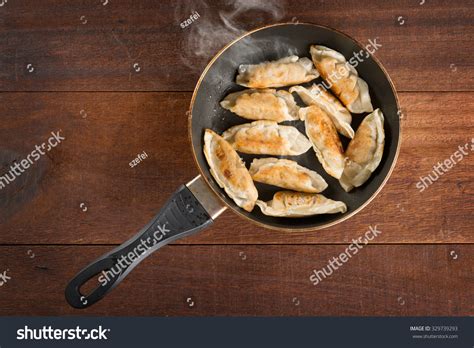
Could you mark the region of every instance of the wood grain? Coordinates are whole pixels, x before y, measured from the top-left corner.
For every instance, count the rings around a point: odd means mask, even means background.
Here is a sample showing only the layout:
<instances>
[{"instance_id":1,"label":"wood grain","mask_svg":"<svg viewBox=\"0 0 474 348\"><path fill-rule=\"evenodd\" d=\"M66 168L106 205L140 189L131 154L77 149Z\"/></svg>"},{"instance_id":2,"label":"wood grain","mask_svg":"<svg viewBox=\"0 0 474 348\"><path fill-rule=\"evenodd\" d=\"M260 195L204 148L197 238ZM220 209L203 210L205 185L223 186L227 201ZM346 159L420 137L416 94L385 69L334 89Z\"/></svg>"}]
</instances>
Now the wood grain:
<instances>
[{"instance_id":1,"label":"wood grain","mask_svg":"<svg viewBox=\"0 0 474 348\"><path fill-rule=\"evenodd\" d=\"M102 1L90 0L63 2L55 0L33 1L6 1L0 10L0 176L15 161L21 160L58 130L67 139L0 192L0 274L7 270L8 282L0 286L0 315L284 316L343 315L398 316L458 316L474 314L473 150L421 194L416 186L421 177L431 173L435 164L450 157L461 146L473 142L474 86L474 3L460 0L398 1L268 1L140 0ZM286 233L258 228L227 210L209 230L162 249L144 262L102 302L84 311L73 310L64 300L64 287L75 273L96 258L127 239L152 218L178 186L198 174L188 143L186 114L194 85L208 61L220 48L249 29L285 21L318 23L336 28L363 43L376 39L382 46L376 53L396 85L402 106L402 145L397 165L385 188L364 210L344 223L318 232ZM382 234L330 277L314 287L308 279L313 269L322 269L354 239L362 236L370 225L377 225ZM198 10L200 19L183 30L180 23ZM149 157L133 169L128 163L144 150Z\"/></svg>"},{"instance_id":2,"label":"wood grain","mask_svg":"<svg viewBox=\"0 0 474 348\"><path fill-rule=\"evenodd\" d=\"M73 315L191 316L297 316L360 315L364 316L401 315L405 316L470 315L474 312L474 245L426 246L367 246L329 277L315 286L309 280L312 270L326 267L328 260L344 251L344 245L330 246L167 246L146 260L103 300L92 307L79 311L70 308L64 300L64 287L75 272L104 252L108 251L108 247L38 247L0 247L0 264L9 269L10 280L1 287L0 315Z\"/></svg>"},{"instance_id":3,"label":"wood grain","mask_svg":"<svg viewBox=\"0 0 474 348\"><path fill-rule=\"evenodd\" d=\"M3 172L7 170L8 159L20 160L50 136L51 131L61 130L66 139L26 173L1 191L0 212L0 244L120 244L150 220L179 185L189 181L198 173L188 143L186 114L190 93L2 93L0 97L0 113L3 121L0 125L0 137L4 146L1 151ZM401 99L404 115L402 122L402 148L396 168L387 185L373 202L356 216L334 227L316 232L293 233L272 231L256 227L229 211L219 218L211 229L181 242L203 244L346 243L360 236L371 225L378 225L383 232L374 243L474 243L472 232L474 199L472 187L474 163L471 153L422 193L415 187L421 176L428 176L436 163L450 157L459 147L471 141L474 128L472 121L474 103L471 93L401 93ZM136 167L130 169L129 162L144 150L150 156ZM82 203L88 208L84 213Z\"/></svg>"},{"instance_id":4,"label":"wood grain","mask_svg":"<svg viewBox=\"0 0 474 348\"><path fill-rule=\"evenodd\" d=\"M62 2L49 0L40 2L26 1L11 1L0 9L0 91L191 91L204 67L213 55L226 44L248 30L268 24L287 21L314 22L339 29L366 45L371 38L383 46L375 53L384 64L400 91L474 91L474 72L472 65L474 30L474 3L464 1L427 1L422 6L416 1L381 2L376 0L354 1L274 1L237 3L226 1L139 1L127 0L110 2L104 7L100 1ZM197 21L184 29L179 26L195 9L201 16Z\"/></svg>"}]
</instances>

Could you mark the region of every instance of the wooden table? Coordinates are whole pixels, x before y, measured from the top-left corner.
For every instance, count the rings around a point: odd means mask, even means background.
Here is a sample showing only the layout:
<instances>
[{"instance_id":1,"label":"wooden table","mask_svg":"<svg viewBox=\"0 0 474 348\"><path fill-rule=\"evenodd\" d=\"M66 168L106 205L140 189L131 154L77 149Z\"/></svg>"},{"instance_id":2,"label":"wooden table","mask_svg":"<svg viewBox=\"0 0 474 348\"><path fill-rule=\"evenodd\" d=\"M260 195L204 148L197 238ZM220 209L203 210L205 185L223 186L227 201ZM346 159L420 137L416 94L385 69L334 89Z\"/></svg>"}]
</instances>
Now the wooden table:
<instances>
[{"instance_id":1,"label":"wooden table","mask_svg":"<svg viewBox=\"0 0 474 348\"><path fill-rule=\"evenodd\" d=\"M473 154L468 155L421 193L415 186L419 179L473 138L474 99L474 7L471 1L277 1L237 2L237 10L226 2L105 0L97 1L0 1L0 164L2 176L14 160L21 160L58 129L66 139L0 192L0 274L7 270L8 281L0 287L0 315L152 315L156 316L273 315L474 315L474 221ZM375 38L382 46L376 53L396 84L402 107L402 147L396 168L382 192L362 212L345 222L321 231L287 233L258 228L227 210L209 230L164 248L142 263L129 277L103 301L84 311L73 310L65 303L63 292L68 280L86 264L131 236L153 216L177 187L197 175L188 140L186 113L194 86L205 64L221 46L251 28L282 21L314 22L342 30L363 43ZM382 234L330 277L314 287L309 280L312 270L324 267L329 259L340 254L353 239L363 235L370 225L377 225ZM128 163L144 150L149 157L132 169ZM179 25L196 10L200 17L184 29Z\"/></svg>"}]
</instances>

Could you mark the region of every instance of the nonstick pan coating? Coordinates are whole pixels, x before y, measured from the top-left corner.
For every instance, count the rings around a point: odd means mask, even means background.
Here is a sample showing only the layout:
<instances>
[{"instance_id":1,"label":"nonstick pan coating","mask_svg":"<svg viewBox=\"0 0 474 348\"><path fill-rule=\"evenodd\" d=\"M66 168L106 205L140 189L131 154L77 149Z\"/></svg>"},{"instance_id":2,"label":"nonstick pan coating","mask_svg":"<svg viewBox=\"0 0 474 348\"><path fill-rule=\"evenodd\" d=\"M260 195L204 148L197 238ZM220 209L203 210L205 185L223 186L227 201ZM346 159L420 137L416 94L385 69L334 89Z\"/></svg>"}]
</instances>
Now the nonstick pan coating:
<instances>
[{"instance_id":1,"label":"nonstick pan coating","mask_svg":"<svg viewBox=\"0 0 474 348\"><path fill-rule=\"evenodd\" d=\"M285 156L281 157L295 160L300 164L317 172L324 177L329 186L322 194L331 199L344 201L349 209L345 214L336 214L318 215L302 218L282 218L263 215L257 205L250 214L238 207L217 184L211 175L203 151L203 136L206 128L210 128L220 134L230 127L251 121L239 117L231 112L220 107L219 103L227 94L244 89L234 83L239 65L245 63L255 64L268 60L275 60L292 54L311 58L309 52L310 45L317 44L327 46L340 52L348 59L355 53L364 48L345 34L326 27L307 23L288 23L269 26L251 32L231 43L215 56L203 73L194 92L190 108L189 130L194 156L202 175L214 192L231 208L239 214L258 224L271 228L290 230L300 230L324 228L344 220L358 212L375 197L387 180L393 170L400 146L400 125L398 113L399 107L395 89L390 79L381 65L371 55L356 67L360 77L368 83L373 106L381 109L385 117L385 146L382 160L377 169L363 186L346 193L339 184L338 180L328 175L317 160L313 149L300 156ZM271 200L274 193L282 189L268 185L256 183L260 199L266 201ZM366 114L353 114L352 126L355 131ZM240 154L248 168L254 157L276 157L270 156ZM304 123L300 121L283 122L295 126L304 134ZM349 140L340 136L345 149ZM322 82L321 78L304 85ZM299 98L295 95L298 104L304 106Z\"/></svg>"}]
</instances>

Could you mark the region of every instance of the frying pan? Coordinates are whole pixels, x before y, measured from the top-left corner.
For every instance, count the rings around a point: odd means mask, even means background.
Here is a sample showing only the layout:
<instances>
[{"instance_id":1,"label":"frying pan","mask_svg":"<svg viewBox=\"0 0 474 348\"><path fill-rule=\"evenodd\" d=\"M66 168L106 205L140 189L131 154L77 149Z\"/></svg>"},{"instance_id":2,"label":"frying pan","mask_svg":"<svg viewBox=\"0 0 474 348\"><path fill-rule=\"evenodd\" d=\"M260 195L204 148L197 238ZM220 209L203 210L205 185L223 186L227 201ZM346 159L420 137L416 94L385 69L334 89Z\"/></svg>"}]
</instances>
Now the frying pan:
<instances>
[{"instance_id":1,"label":"frying pan","mask_svg":"<svg viewBox=\"0 0 474 348\"><path fill-rule=\"evenodd\" d=\"M292 54L309 57L310 44L322 44L340 52L348 59L356 52L365 51L361 45L345 34L324 26L307 23L282 23L259 28L236 39L221 50L208 64L197 83L190 105L188 130L194 156L200 175L179 188L154 218L130 240L96 260L78 273L66 287L65 296L70 305L77 308L85 308L97 302L124 279L129 272L154 251L173 241L195 233L209 226L225 209L229 208L249 221L265 227L287 231L315 230L334 225L356 214L374 198L388 179L394 167L400 147L400 129L398 99L393 84L382 66L374 57L369 55L356 68L360 76L368 83L373 106L381 109L385 117L384 127L386 136L384 153L380 165L364 185L348 193L342 189L337 180L326 174L311 150L297 158L299 164L316 171L323 176L329 186L324 192L325 197L345 202L348 208L345 214L319 215L295 219L266 216L257 207L250 213L239 208L218 185L211 174L203 153L203 137L205 129L209 128L220 133L232 126L247 122L219 106L219 102L229 93L244 89L234 83L238 66L243 63L254 64L269 60L275 60ZM271 199L277 188L264 184L256 183L260 199L266 201ZM100 284L88 294L82 294L80 288L92 278L96 278ZM352 127L356 130L365 115L353 115ZM304 122L293 121L285 123L294 125L304 134ZM241 154L247 166L255 156ZM348 139L341 139L346 147Z\"/></svg>"}]
</instances>

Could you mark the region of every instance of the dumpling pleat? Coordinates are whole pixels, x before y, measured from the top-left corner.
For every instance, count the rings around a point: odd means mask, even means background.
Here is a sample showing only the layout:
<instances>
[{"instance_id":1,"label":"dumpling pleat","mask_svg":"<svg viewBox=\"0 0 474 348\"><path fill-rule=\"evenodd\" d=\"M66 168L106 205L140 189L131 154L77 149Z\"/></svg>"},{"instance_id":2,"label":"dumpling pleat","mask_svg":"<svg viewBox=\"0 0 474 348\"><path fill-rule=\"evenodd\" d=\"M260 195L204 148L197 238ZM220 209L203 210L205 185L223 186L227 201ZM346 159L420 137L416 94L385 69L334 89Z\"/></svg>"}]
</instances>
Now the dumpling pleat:
<instances>
[{"instance_id":1,"label":"dumpling pleat","mask_svg":"<svg viewBox=\"0 0 474 348\"><path fill-rule=\"evenodd\" d=\"M293 218L324 214L344 213L347 211L347 207L344 202L331 200L320 194L303 193L287 191L280 191L274 194L272 201L266 202L257 199L256 205L257 203L263 214L270 216L281 217L289 217Z\"/></svg>"},{"instance_id":2,"label":"dumpling pleat","mask_svg":"<svg viewBox=\"0 0 474 348\"><path fill-rule=\"evenodd\" d=\"M339 181L344 190L348 192L355 187L359 187L365 183L380 164L383 154L385 140L384 125L384 116L380 109L376 109L374 112L366 116L357 130L354 137L349 144L345 154L348 158L342 175Z\"/></svg>"}]
</instances>

